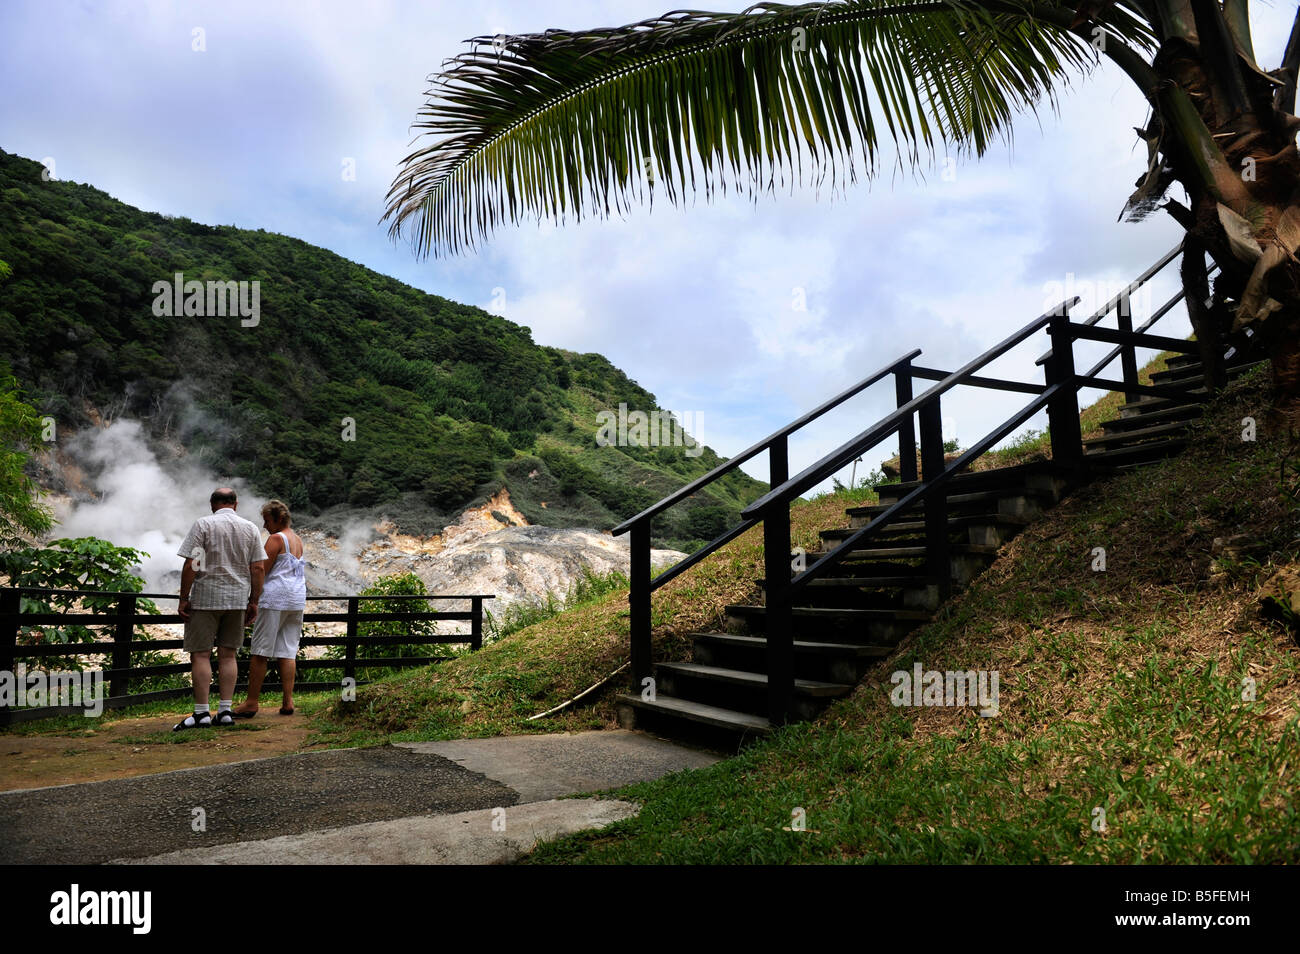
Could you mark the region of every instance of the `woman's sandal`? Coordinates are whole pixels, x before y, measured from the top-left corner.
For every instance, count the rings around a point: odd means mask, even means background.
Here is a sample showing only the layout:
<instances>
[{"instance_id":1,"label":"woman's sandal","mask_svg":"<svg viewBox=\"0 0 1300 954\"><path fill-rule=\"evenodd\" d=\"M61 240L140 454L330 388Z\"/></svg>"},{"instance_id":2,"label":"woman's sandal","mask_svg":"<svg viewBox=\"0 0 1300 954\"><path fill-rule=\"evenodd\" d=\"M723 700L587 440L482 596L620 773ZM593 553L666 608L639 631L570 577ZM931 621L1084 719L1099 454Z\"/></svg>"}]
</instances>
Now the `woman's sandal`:
<instances>
[{"instance_id":1,"label":"woman's sandal","mask_svg":"<svg viewBox=\"0 0 1300 954\"><path fill-rule=\"evenodd\" d=\"M278 714L285 716L293 715L296 709L292 708L287 708L281 707Z\"/></svg>"}]
</instances>

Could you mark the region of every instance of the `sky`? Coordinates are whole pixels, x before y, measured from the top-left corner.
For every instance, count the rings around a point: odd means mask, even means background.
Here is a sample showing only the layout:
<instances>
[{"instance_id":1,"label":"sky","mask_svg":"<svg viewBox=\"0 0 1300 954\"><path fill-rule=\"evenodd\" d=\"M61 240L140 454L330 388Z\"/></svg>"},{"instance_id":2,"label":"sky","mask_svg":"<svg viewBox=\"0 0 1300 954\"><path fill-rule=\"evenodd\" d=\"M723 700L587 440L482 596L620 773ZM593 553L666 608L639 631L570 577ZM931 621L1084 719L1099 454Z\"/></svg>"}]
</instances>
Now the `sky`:
<instances>
[{"instance_id":1,"label":"sky","mask_svg":"<svg viewBox=\"0 0 1300 954\"><path fill-rule=\"evenodd\" d=\"M1116 220L1147 159L1133 129L1146 121L1146 105L1127 77L1105 62L1061 91L1058 106L1017 120L1010 145L997 144L980 160L944 156L920 175L883 173L831 197L808 186L758 198L689 199L677 208L662 200L609 220L506 226L474 254L420 260L407 244L394 244L381 221L385 194L412 142L411 125L439 66L473 36L621 25L664 13L652 0L433 2L215 2L4 0L0 8L0 148L50 165L56 178L89 183L134 206L210 224L257 228L301 238L429 292L494 311L529 328L539 344L605 355L667 408L693 416L700 440L729 457L917 346L920 364L952 371L1072 293L1084 296L1076 315L1108 297L1179 241L1178 227L1162 212L1137 225ZM886 381L791 438L792 473L816 460L893 409L893 386ZM961 388L944 402L944 436L968 444L1010 415L1027 398ZM1254 0L1250 7L1259 59L1266 70L1277 66L1296 6L1294 0ZM990 372L1038 383L1044 337L1010 354ZM1165 280L1134 308L1138 321L1175 288ZM1181 310L1154 330L1171 336L1189 333ZM861 474L894 452L883 444L864 457ZM745 469L766 480L761 456Z\"/></svg>"}]
</instances>

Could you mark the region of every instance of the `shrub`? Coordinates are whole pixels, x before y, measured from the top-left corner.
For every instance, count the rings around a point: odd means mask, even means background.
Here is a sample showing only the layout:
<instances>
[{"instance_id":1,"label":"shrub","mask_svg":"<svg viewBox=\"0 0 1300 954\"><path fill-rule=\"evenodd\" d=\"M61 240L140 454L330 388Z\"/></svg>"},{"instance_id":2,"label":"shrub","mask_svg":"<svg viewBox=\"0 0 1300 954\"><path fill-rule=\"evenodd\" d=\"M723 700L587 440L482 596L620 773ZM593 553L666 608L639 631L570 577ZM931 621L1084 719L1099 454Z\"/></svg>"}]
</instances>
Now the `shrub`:
<instances>
[{"instance_id":1,"label":"shrub","mask_svg":"<svg viewBox=\"0 0 1300 954\"><path fill-rule=\"evenodd\" d=\"M468 651L468 647L436 642L436 622L431 620L395 620L359 622L357 627L358 637L407 636L410 642L359 647L358 658L373 659L425 656L456 656ZM359 597L398 596L423 596L428 594L424 582L416 574L408 572L381 577L359 593ZM428 613L435 612L428 600L418 599L390 600L361 598L358 602L358 613L387 612ZM367 667L358 671L358 679L367 681L399 671L396 667ZM346 651L345 646L331 646L325 651L324 658L343 659ZM313 681L331 678L336 673L342 679L342 670L322 670L312 672Z\"/></svg>"}]
</instances>

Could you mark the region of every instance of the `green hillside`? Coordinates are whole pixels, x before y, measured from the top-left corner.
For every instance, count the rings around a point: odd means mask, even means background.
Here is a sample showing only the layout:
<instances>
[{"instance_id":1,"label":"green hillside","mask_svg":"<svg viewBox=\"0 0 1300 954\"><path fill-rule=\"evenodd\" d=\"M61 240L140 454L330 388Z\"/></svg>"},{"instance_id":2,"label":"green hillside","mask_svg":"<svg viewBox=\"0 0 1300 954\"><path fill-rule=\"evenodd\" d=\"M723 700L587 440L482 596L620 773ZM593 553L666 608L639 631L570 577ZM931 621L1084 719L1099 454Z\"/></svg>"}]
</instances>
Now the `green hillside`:
<instances>
[{"instance_id":1,"label":"green hillside","mask_svg":"<svg viewBox=\"0 0 1300 954\"><path fill-rule=\"evenodd\" d=\"M43 179L41 164L0 151L0 258L13 272L0 286L0 332L7 361L35 404L66 432L110 415L144 419L153 437L179 443L222 477L244 476L258 490L313 515L342 505L384 509L407 531L437 530L463 508L505 486L529 521L552 526L611 526L721 462L711 449L692 456L682 447L597 447L598 412L617 408L656 411L655 397L597 354L581 354L535 345L527 329L483 310L430 295L297 239L267 232L209 225L137 210L89 186ZM668 515L656 529L657 540L681 546L713 535L765 486L734 473ZM180 272L184 282L247 282L242 301L232 293L223 315L209 293L177 296L154 289Z\"/></svg>"}]
</instances>

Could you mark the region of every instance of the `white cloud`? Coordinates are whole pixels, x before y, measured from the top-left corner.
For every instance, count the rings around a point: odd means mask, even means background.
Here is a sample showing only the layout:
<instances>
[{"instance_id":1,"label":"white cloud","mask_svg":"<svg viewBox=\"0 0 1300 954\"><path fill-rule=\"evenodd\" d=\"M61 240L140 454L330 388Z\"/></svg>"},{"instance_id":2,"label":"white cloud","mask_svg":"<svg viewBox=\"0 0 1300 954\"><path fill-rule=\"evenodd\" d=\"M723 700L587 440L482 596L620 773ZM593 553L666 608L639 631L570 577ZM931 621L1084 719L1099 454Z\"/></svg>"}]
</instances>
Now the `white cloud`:
<instances>
[{"instance_id":1,"label":"white cloud","mask_svg":"<svg viewBox=\"0 0 1300 954\"><path fill-rule=\"evenodd\" d=\"M56 156L61 178L87 181L130 203L199 220L284 231L451 299L485 306L498 286L507 290L506 316L531 327L539 343L602 353L667 404L700 411L715 449L732 454L915 345L925 349L921 362L950 370L1040 313L1047 283L1075 277L1098 282L1130 279L1178 239L1167 215L1137 226L1114 221L1146 162L1131 128L1145 122L1146 105L1124 76L1106 64L1061 95L1059 118L1049 111L1017 121L1013 148L996 145L982 161L959 159L951 182L935 166L919 178L886 173L834 196L805 187L752 201L738 196L635 209L622 219L505 227L474 255L417 262L406 245L392 246L378 220L432 72L474 35L622 24L661 12L639 0L537 0L487 3L327 2L290 6L243 0L229 3L68 5L33 2L0 5L0 53L10 85L0 104L5 148L35 158ZM797 466L814 459L891 402L887 383L862 399L861 412L811 429L792 444ZM1264 64L1276 66L1295 7L1290 2L1250 5ZM984 395L948 401L954 429L964 438L983 432L1004 414L998 399ZM1037 344L996 371L1034 380ZM190 51L190 28L207 29L207 53ZM342 182L339 163L346 156L356 159L357 181ZM807 312L790 308L794 287L805 290Z\"/></svg>"}]
</instances>

